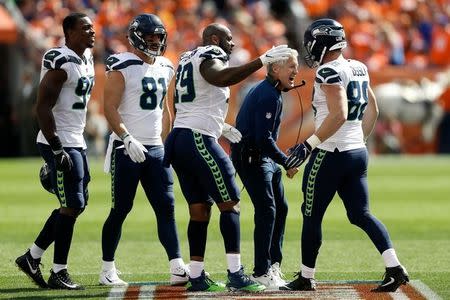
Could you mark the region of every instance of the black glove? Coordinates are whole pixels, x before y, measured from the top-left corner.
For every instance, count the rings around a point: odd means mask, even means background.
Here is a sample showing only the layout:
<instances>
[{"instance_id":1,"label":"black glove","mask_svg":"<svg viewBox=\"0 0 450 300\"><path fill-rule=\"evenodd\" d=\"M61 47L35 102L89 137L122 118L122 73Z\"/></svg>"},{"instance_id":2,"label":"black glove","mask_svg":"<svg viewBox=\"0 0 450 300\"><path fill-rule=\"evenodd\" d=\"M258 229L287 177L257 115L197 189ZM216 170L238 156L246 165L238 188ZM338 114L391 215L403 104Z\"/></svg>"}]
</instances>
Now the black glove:
<instances>
[{"instance_id":1,"label":"black glove","mask_svg":"<svg viewBox=\"0 0 450 300\"><path fill-rule=\"evenodd\" d=\"M68 172L72 169L73 165L73 163L69 155L66 151L62 150L58 150L60 151L54 152L55 164L56 170L64 172Z\"/></svg>"},{"instance_id":2,"label":"black glove","mask_svg":"<svg viewBox=\"0 0 450 300\"><path fill-rule=\"evenodd\" d=\"M73 163L69 155L66 151L64 151L62 144L58 136L55 136L48 141L54 155L55 162L55 166L57 171L68 172L70 171L73 165Z\"/></svg>"},{"instance_id":3,"label":"black glove","mask_svg":"<svg viewBox=\"0 0 450 300\"><path fill-rule=\"evenodd\" d=\"M302 165L306 159L307 159L311 152L312 148L309 144L309 143L305 141L305 142L296 145L292 147L288 150L289 155L286 164L287 169L296 168Z\"/></svg>"}]
</instances>

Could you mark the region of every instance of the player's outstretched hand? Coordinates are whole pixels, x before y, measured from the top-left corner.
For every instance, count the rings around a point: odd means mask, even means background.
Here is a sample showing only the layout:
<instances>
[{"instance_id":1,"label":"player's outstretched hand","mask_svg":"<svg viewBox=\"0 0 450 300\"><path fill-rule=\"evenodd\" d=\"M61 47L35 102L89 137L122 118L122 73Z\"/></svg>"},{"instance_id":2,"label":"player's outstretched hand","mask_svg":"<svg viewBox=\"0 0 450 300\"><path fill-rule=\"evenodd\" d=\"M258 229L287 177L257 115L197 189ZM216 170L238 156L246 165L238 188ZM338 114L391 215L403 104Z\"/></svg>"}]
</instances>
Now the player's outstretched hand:
<instances>
[{"instance_id":1,"label":"player's outstretched hand","mask_svg":"<svg viewBox=\"0 0 450 300\"><path fill-rule=\"evenodd\" d=\"M284 44L274 47L273 47L267 51L262 55L259 57L261 61L264 66L268 64L276 62L282 60L288 59L291 54L292 49L287 47L288 46Z\"/></svg>"},{"instance_id":2,"label":"player's outstretched hand","mask_svg":"<svg viewBox=\"0 0 450 300\"><path fill-rule=\"evenodd\" d=\"M138 163L144 162L146 158L144 152L147 152L147 149L137 140L129 134L123 138L124 145L127 152L133 162Z\"/></svg>"},{"instance_id":3,"label":"player's outstretched hand","mask_svg":"<svg viewBox=\"0 0 450 300\"><path fill-rule=\"evenodd\" d=\"M242 137L242 135L239 130L229 124L225 123L224 124L222 131L222 135L232 143L239 143Z\"/></svg>"}]
</instances>

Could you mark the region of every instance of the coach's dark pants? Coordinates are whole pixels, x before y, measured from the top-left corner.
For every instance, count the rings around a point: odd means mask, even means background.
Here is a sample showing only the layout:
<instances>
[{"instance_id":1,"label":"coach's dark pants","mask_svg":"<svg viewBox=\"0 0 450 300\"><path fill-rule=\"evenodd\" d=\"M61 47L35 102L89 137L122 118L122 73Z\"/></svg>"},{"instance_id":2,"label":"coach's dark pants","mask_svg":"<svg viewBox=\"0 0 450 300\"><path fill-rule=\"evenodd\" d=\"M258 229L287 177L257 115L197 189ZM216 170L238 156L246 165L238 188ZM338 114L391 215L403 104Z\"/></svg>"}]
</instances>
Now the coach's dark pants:
<instances>
[{"instance_id":1,"label":"coach's dark pants","mask_svg":"<svg viewBox=\"0 0 450 300\"><path fill-rule=\"evenodd\" d=\"M331 152L315 149L312 154L305 168L302 188L304 197L304 201L302 205L303 223L301 249L302 247L302 262L306 267L314 268L319 249L322 241L321 223L327 208L337 191L344 204L349 221L366 232L380 253L392 247L391 241L385 226L369 212L369 200L367 178L368 154L366 148L361 148L342 152L337 151Z\"/></svg>"},{"instance_id":2,"label":"coach's dark pants","mask_svg":"<svg viewBox=\"0 0 450 300\"><path fill-rule=\"evenodd\" d=\"M249 195L255 209L254 216L255 229L254 230L254 276L260 276L268 272L271 265L276 262L281 263L282 259L282 249L288 206L284 193L284 189L282 183L282 172L279 166L272 159L265 157L259 162L250 165L246 159L241 157L238 148L240 147L234 147L232 158L235 167Z\"/></svg>"}]
</instances>

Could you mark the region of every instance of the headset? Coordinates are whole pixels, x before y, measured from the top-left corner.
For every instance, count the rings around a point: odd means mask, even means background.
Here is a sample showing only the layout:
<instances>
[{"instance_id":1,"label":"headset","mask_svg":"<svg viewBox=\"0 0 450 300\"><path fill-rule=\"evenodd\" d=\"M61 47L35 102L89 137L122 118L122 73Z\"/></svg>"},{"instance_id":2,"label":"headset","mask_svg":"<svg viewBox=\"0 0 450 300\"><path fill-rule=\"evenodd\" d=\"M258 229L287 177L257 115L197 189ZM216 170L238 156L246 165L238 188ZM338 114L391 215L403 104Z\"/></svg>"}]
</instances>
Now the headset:
<instances>
[{"instance_id":1,"label":"headset","mask_svg":"<svg viewBox=\"0 0 450 300\"><path fill-rule=\"evenodd\" d=\"M301 111L301 119L300 124L297 135L296 142L295 144L298 144L299 139L303 122L303 117L304 111L303 109L302 98L300 94L297 89L307 84L305 80L301 80L300 84L294 86L289 88L285 88L281 91L283 92L287 92L291 90L295 89L299 103ZM280 84L280 80L276 80L271 76L267 73L266 78L275 88Z\"/></svg>"}]
</instances>

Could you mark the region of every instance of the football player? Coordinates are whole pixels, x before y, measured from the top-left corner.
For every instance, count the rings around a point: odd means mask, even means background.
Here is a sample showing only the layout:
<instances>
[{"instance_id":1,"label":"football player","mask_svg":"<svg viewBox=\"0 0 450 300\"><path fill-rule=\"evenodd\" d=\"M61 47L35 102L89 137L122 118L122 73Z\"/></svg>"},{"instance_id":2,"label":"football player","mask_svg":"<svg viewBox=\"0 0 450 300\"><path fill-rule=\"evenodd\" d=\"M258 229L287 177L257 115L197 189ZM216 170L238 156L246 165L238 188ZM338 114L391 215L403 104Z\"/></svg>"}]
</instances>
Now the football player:
<instances>
[{"instance_id":1,"label":"football player","mask_svg":"<svg viewBox=\"0 0 450 300\"><path fill-rule=\"evenodd\" d=\"M215 201L220 211L220 228L224 240L228 269L228 288L233 290L262 291L265 287L253 281L245 274L241 264L240 253L239 191L234 178L235 171L229 158L217 141L223 132L230 93L228 86L238 83L265 65L288 57L291 50L284 45L273 48L258 58L246 64L234 67L228 67L228 60L234 46L231 32L226 26L214 23L207 26L202 33L203 46L182 54L176 74L175 98L174 96L176 114L173 129L165 143L166 151L165 164L172 163L178 177L182 191L188 203L190 216L188 228L188 237L190 249L190 281L188 291L220 291L225 289L224 285L210 280L204 270L204 258L208 225L211 214L211 206Z\"/></svg>"},{"instance_id":2,"label":"football player","mask_svg":"<svg viewBox=\"0 0 450 300\"><path fill-rule=\"evenodd\" d=\"M317 68L314 85L312 104L315 118L315 132L302 143L293 147L287 164L301 164L309 157L304 173L302 186L304 201L302 205L303 223L301 242L302 264L296 279L281 289L292 290L316 290L316 284L314 278L316 261L322 240L321 223L326 210L337 191L343 202L350 222L365 231L383 258L386 268L384 281L373 291L380 292L394 292L401 285L409 281L408 275L404 267L400 264L385 226L370 213L367 176L368 154L365 143L374 128L378 113L377 103L370 85L370 80L367 68L362 62L344 58L342 52L347 45L343 26L333 19L320 19L313 22L304 33L305 62L311 68Z\"/></svg>"},{"instance_id":3,"label":"football player","mask_svg":"<svg viewBox=\"0 0 450 300\"><path fill-rule=\"evenodd\" d=\"M94 46L95 34L93 24L89 17L82 13L73 13L64 18L62 25L66 42L65 46L50 49L43 56L36 111L40 130L37 137L37 144L40 152L50 170L52 188L59 200L61 206L52 212L34 243L26 253L16 259L16 263L22 271L28 275L38 286L59 289L83 289L80 285L73 282L67 271L67 260L75 224L77 218L84 210L88 201L88 183L90 179L88 163L86 156L86 145L83 135L86 122L87 105L94 82L94 70L93 57L90 49ZM54 262L47 284L43 278L39 265L42 255L54 241Z\"/></svg>"},{"instance_id":4,"label":"football player","mask_svg":"<svg viewBox=\"0 0 450 300\"><path fill-rule=\"evenodd\" d=\"M163 56L166 48L167 32L158 16L151 14L140 14L131 21L128 31L128 41L132 47L131 51L113 55L106 60L107 72L104 97L104 110L106 118L113 131L111 135L105 164L106 170L111 172L112 197L111 210L103 226L102 237L103 264L99 279L101 285L126 285L127 283L119 278L115 265L114 258L121 235L122 225L132 208L138 184L141 183L148 200L156 215L159 240L165 249L169 260L172 284L185 284L188 279L188 270L181 257L174 213L173 177L171 169L162 165L164 150L161 134L164 139L170 128L170 118L165 99L167 88L174 74L173 64Z\"/></svg>"}]
</instances>

